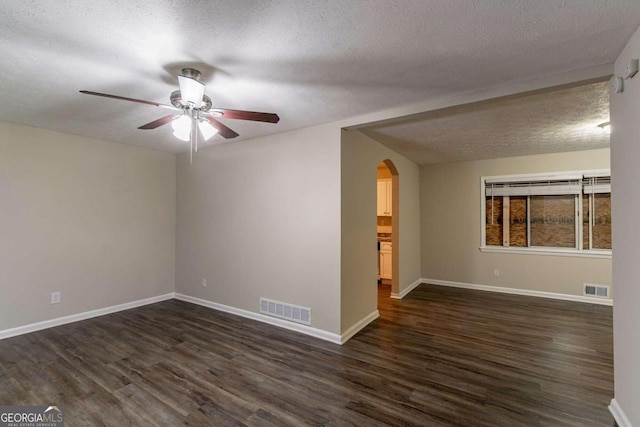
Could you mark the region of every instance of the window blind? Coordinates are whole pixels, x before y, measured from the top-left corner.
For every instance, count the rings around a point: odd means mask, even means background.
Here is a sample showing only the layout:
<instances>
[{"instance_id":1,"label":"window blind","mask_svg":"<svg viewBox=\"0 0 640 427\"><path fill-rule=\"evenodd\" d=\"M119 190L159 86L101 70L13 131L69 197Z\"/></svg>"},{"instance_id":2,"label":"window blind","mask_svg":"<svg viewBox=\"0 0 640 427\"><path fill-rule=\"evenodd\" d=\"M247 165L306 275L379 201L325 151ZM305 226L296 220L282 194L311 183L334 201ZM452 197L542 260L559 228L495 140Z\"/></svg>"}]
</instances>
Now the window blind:
<instances>
[{"instance_id":1,"label":"window blind","mask_svg":"<svg viewBox=\"0 0 640 427\"><path fill-rule=\"evenodd\" d=\"M485 193L487 197L498 196L526 196L543 195L592 194L611 193L611 180L609 172L595 172L582 175L556 175L529 177L516 177L507 180L506 177L498 178L498 177L485 180Z\"/></svg>"},{"instance_id":2,"label":"window blind","mask_svg":"<svg viewBox=\"0 0 640 427\"><path fill-rule=\"evenodd\" d=\"M611 181L610 176L588 176L586 174L582 182L583 186L583 190L584 194L594 194L611 193Z\"/></svg>"},{"instance_id":3,"label":"window blind","mask_svg":"<svg viewBox=\"0 0 640 427\"><path fill-rule=\"evenodd\" d=\"M490 197L495 196L524 196L547 195L556 195L579 194L582 192L582 176L574 178L558 180L507 182L485 182L485 186L486 196Z\"/></svg>"}]
</instances>

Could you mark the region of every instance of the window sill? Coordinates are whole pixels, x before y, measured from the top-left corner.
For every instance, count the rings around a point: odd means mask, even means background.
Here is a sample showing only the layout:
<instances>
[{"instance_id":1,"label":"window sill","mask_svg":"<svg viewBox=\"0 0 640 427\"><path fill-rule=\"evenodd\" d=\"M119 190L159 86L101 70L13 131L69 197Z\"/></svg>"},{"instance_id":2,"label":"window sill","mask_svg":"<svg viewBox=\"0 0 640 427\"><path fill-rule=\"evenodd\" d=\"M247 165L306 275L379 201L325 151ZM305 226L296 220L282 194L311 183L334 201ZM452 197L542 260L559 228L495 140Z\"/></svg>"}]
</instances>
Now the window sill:
<instances>
[{"instance_id":1,"label":"window sill","mask_svg":"<svg viewBox=\"0 0 640 427\"><path fill-rule=\"evenodd\" d=\"M587 258L612 259L612 252L609 250L599 250L581 251L574 249L550 248L522 248L508 247L488 246L484 246L479 248L481 252L496 253L524 254L535 255L560 256Z\"/></svg>"}]
</instances>

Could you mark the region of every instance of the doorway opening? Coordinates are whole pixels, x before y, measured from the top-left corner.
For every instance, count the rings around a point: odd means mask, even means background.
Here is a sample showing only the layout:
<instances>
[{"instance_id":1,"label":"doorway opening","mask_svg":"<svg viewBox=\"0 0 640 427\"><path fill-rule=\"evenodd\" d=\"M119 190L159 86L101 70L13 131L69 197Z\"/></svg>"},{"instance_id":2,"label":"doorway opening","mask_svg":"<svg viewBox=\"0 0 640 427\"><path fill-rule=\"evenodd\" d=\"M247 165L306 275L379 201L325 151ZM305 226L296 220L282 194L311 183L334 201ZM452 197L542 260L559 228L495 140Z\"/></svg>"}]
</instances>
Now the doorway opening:
<instances>
[{"instance_id":1,"label":"doorway opening","mask_svg":"<svg viewBox=\"0 0 640 427\"><path fill-rule=\"evenodd\" d=\"M399 275L399 176L397 169L391 160L387 159L380 162L377 166L377 225L378 267L378 306L380 310L383 301L389 299L393 294L398 295Z\"/></svg>"}]
</instances>

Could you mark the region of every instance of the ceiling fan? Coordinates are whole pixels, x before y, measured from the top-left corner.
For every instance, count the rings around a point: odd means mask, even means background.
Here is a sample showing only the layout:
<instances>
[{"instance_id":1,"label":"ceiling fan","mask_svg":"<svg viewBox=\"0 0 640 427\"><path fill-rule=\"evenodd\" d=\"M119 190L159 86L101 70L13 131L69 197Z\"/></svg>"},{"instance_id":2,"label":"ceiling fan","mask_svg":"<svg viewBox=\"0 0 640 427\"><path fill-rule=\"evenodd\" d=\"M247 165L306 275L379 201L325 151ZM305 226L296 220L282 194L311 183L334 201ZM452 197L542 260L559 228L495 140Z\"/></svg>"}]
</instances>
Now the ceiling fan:
<instances>
[{"instance_id":1,"label":"ceiling fan","mask_svg":"<svg viewBox=\"0 0 640 427\"><path fill-rule=\"evenodd\" d=\"M184 68L178 77L179 89L171 93L170 97L171 105L162 104L154 102L84 90L79 93L145 104L172 110L172 113L139 127L144 130L153 129L171 122L174 136L184 141L190 142L191 160L194 151L197 152L198 134L198 129L206 141L218 132L223 138L230 139L240 135L216 119L219 118L246 120L271 123L276 123L280 120L278 114L216 108L212 108L212 100L204 94L205 84L200 81L201 72L192 68Z\"/></svg>"}]
</instances>

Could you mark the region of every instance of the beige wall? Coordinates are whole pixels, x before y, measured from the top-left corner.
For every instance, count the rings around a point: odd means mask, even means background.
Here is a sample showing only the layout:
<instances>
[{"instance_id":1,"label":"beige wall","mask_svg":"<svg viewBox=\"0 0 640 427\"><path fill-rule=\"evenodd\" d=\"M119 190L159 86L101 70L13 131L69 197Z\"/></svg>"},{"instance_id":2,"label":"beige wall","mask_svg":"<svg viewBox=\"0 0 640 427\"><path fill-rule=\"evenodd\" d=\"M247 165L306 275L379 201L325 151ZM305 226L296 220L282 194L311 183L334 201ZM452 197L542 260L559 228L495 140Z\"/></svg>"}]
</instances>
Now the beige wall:
<instances>
[{"instance_id":1,"label":"beige wall","mask_svg":"<svg viewBox=\"0 0 640 427\"><path fill-rule=\"evenodd\" d=\"M376 194L377 164L388 158L393 162L399 172L399 233L394 232L394 238L399 238L399 246L394 240L394 256L399 253L399 280L397 292L401 292L420 278L420 239L419 170L417 165L356 130L342 130L341 185L342 196L341 239L341 315L343 332L377 309L377 260L376 241L377 237Z\"/></svg>"},{"instance_id":2,"label":"beige wall","mask_svg":"<svg viewBox=\"0 0 640 427\"><path fill-rule=\"evenodd\" d=\"M340 333L340 129L334 125L315 127L244 141L226 143L199 151L190 166L188 154L178 156L177 179L177 207L176 292L253 312L259 312L259 298L263 297L312 308L312 327L334 333ZM203 289L201 281L205 277L209 286Z\"/></svg>"},{"instance_id":3,"label":"beige wall","mask_svg":"<svg viewBox=\"0 0 640 427\"><path fill-rule=\"evenodd\" d=\"M173 292L174 286L175 211L175 156L167 153L39 129L0 122L0 331L11 328ZM50 305L51 291L61 291L61 304Z\"/></svg>"},{"instance_id":4,"label":"beige wall","mask_svg":"<svg viewBox=\"0 0 640 427\"><path fill-rule=\"evenodd\" d=\"M465 162L423 166L420 170L421 230L422 278L432 279L574 295L583 295L583 283L593 283L611 285L611 259L604 259L492 253L480 252L481 240L481 207L480 178L486 176L610 168L609 149L598 150ZM500 269L500 277L493 276L494 269Z\"/></svg>"},{"instance_id":5,"label":"beige wall","mask_svg":"<svg viewBox=\"0 0 640 427\"><path fill-rule=\"evenodd\" d=\"M640 240L640 229L637 225L640 208L640 171L638 167L640 158L640 119L638 115L640 110L640 73L632 79L626 80L623 94L611 94L612 150L612 211L613 243L615 255L613 262L613 281L615 286L614 305L614 344L615 398L633 426L640 426L640 318L640 248L637 244ZM629 60L640 58L640 28L617 59L615 66L615 73L620 76Z\"/></svg>"}]
</instances>

